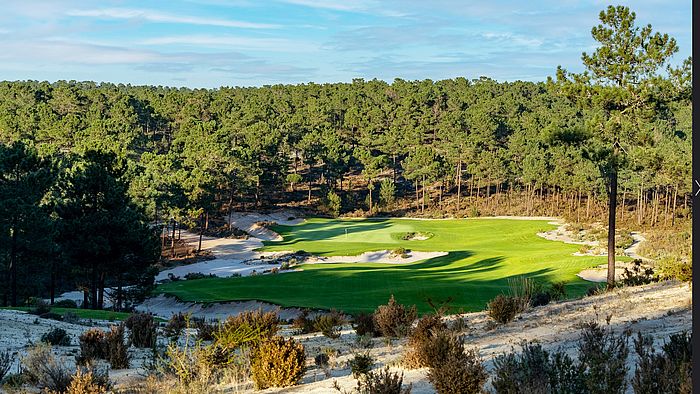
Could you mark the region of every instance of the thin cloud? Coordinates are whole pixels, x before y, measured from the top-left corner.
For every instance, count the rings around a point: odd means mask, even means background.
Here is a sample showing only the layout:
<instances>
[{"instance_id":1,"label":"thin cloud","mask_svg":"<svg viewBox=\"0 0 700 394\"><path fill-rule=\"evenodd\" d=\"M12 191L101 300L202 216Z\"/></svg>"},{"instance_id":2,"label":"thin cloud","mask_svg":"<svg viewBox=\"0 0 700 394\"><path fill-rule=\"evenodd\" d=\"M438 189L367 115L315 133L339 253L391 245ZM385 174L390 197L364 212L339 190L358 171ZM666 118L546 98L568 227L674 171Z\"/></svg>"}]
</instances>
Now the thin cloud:
<instances>
[{"instance_id":1,"label":"thin cloud","mask_svg":"<svg viewBox=\"0 0 700 394\"><path fill-rule=\"evenodd\" d=\"M76 9L67 11L65 15L77 17L88 17L104 19L142 20L151 22L162 23L169 23L213 26L253 29L273 29L280 28L280 25L223 19L203 17L174 15L151 10L122 8L106 8L104 9Z\"/></svg>"},{"instance_id":2,"label":"thin cloud","mask_svg":"<svg viewBox=\"0 0 700 394\"><path fill-rule=\"evenodd\" d=\"M190 45L214 47L223 47L236 49L269 50L288 52L310 51L317 50L317 46L308 43L280 38L265 38L245 37L225 35L221 36L207 35L179 35L177 36L166 36L147 39L140 42L139 44L152 46L167 45Z\"/></svg>"}]
</instances>

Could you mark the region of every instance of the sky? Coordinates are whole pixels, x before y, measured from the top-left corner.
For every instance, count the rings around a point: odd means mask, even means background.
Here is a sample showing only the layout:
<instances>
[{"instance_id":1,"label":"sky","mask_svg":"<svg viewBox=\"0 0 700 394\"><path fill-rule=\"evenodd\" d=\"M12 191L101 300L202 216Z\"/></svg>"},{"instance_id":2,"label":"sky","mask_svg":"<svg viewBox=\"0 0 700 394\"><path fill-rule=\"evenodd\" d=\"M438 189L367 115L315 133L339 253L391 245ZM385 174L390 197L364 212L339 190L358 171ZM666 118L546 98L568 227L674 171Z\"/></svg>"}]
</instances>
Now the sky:
<instances>
[{"instance_id":1,"label":"sky","mask_svg":"<svg viewBox=\"0 0 700 394\"><path fill-rule=\"evenodd\" d=\"M181 0L157 1L0 0L0 80L69 80L213 88L224 86L257 86L282 83L349 82L355 78L393 80L398 77L406 80L489 77L501 81L542 81L555 74L558 64L573 72L582 72L581 53L595 51L595 43L590 34L591 28L598 24L598 14L610 3L597 1L541 0L452 0ZM676 38L680 49L672 61L678 65L691 54L692 5L690 0L637 0L614 2L627 6L637 13L637 25L651 24L655 30Z\"/></svg>"}]
</instances>

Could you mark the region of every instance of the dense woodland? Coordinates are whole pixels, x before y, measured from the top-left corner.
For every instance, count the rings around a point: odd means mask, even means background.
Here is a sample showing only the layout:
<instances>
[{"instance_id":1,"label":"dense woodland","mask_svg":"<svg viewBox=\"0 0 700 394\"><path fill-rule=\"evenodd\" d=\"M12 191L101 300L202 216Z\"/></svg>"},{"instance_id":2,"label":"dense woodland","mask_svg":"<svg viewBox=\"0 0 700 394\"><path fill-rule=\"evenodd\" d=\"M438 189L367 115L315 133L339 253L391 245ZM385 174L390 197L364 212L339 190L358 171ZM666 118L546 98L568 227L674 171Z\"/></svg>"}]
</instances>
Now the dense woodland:
<instances>
[{"instance_id":1,"label":"dense woodland","mask_svg":"<svg viewBox=\"0 0 700 394\"><path fill-rule=\"evenodd\" d=\"M261 209L283 204L307 207L333 215L357 211L370 215L386 212L417 214L432 212L462 216L491 214L566 215L580 221L605 221L610 161L604 154L607 142L598 137L598 129L608 127L612 118L635 115L615 131L627 137L615 140L618 216L640 227L670 226L689 217L691 184L691 59L679 67L641 73L626 85L596 81L585 75L571 76L561 69L558 76L545 82L498 82L488 78L408 81L355 80L351 83L309 84L195 89L68 81L55 82L21 81L0 83L0 131L2 174L0 256L7 285L2 303L18 303L16 282L22 271L46 270L45 280L30 280L20 285L22 295L39 294L72 271L61 268L69 262L94 305L101 305L101 289L126 283L125 260L152 261L158 254L158 231L145 223L181 222L191 227L206 226L209 216L223 216L232 209ZM584 86L600 88L597 102Z\"/></svg>"}]
</instances>

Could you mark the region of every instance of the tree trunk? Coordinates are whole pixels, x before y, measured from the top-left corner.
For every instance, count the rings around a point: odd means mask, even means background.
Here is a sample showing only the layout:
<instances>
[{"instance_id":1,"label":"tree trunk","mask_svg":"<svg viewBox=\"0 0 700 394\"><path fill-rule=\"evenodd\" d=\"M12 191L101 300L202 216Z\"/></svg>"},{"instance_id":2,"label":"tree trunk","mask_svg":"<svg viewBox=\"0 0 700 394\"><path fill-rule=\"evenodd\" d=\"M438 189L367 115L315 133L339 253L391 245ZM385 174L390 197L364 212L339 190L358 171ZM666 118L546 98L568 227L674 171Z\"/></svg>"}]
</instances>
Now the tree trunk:
<instances>
[{"instance_id":1,"label":"tree trunk","mask_svg":"<svg viewBox=\"0 0 700 394\"><path fill-rule=\"evenodd\" d=\"M617 169L613 168L610 175L609 196L608 228L608 262L607 285L609 289L613 288L615 283L615 239L616 217L617 195Z\"/></svg>"},{"instance_id":2,"label":"tree trunk","mask_svg":"<svg viewBox=\"0 0 700 394\"><path fill-rule=\"evenodd\" d=\"M176 222L173 218L172 227L171 246L171 257L175 257L175 234L176 230L175 228Z\"/></svg>"},{"instance_id":3,"label":"tree trunk","mask_svg":"<svg viewBox=\"0 0 700 394\"><path fill-rule=\"evenodd\" d=\"M672 226L676 225L675 224L676 209L677 201L678 188L676 187L674 187L673 204L671 213L672 215Z\"/></svg>"},{"instance_id":4,"label":"tree trunk","mask_svg":"<svg viewBox=\"0 0 700 394\"><path fill-rule=\"evenodd\" d=\"M203 213L201 213L200 216L200 230L198 243L198 247L197 252L201 252L202 240L204 230L204 226Z\"/></svg>"},{"instance_id":5,"label":"tree trunk","mask_svg":"<svg viewBox=\"0 0 700 394\"><path fill-rule=\"evenodd\" d=\"M426 186L425 181L425 176L423 176L422 181L422 191L421 210L421 214L425 213L424 212L425 204L425 190Z\"/></svg>"},{"instance_id":6,"label":"tree trunk","mask_svg":"<svg viewBox=\"0 0 700 394\"><path fill-rule=\"evenodd\" d=\"M460 204L461 192L461 183L462 162L460 158L457 169L457 211L459 212L461 208Z\"/></svg>"},{"instance_id":7,"label":"tree trunk","mask_svg":"<svg viewBox=\"0 0 700 394\"><path fill-rule=\"evenodd\" d=\"M18 306L17 299L17 232L16 219L13 219L12 233L11 240L10 265L9 269L10 273L11 291L11 306Z\"/></svg>"},{"instance_id":8,"label":"tree trunk","mask_svg":"<svg viewBox=\"0 0 700 394\"><path fill-rule=\"evenodd\" d=\"M53 305L55 301L55 292L56 272L55 261L52 260L51 264L50 283L49 289L50 297L50 305Z\"/></svg>"}]
</instances>

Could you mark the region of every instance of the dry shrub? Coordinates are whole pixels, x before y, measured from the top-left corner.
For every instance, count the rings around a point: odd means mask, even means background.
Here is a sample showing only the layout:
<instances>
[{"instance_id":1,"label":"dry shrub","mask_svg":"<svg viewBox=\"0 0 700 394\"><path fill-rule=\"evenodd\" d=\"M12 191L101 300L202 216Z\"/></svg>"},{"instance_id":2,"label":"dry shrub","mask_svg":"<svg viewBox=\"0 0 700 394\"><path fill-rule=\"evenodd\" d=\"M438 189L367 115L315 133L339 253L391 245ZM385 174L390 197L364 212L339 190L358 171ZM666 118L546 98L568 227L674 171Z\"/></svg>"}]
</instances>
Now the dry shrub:
<instances>
[{"instance_id":1,"label":"dry shrub","mask_svg":"<svg viewBox=\"0 0 700 394\"><path fill-rule=\"evenodd\" d=\"M479 393L483 391L483 387L488 377L480 358L474 349L465 350L463 342L459 337L451 333L442 331L434 337L428 350L429 357L432 362L427 376L438 394L450 394Z\"/></svg>"},{"instance_id":2,"label":"dry shrub","mask_svg":"<svg viewBox=\"0 0 700 394\"><path fill-rule=\"evenodd\" d=\"M415 305L408 307L397 303L393 295L389 299L388 304L379 306L374 313L374 323L378 331L382 336L389 337L405 337L408 333L413 322L416 318L417 314Z\"/></svg>"},{"instance_id":3,"label":"dry shrub","mask_svg":"<svg viewBox=\"0 0 700 394\"><path fill-rule=\"evenodd\" d=\"M118 325L114 325L110 327L110 332L106 333L105 338L107 353L107 358L112 369L124 369L129 368L129 362L128 347L124 340L125 330L123 323Z\"/></svg>"},{"instance_id":4,"label":"dry shrub","mask_svg":"<svg viewBox=\"0 0 700 394\"><path fill-rule=\"evenodd\" d=\"M53 355L51 346L45 343L41 343L29 349L27 355L21 359L25 374L30 382L34 383L38 388L59 392L64 392L70 384L71 380L71 376L66 366L65 360L57 360Z\"/></svg>"},{"instance_id":5,"label":"dry shrub","mask_svg":"<svg viewBox=\"0 0 700 394\"><path fill-rule=\"evenodd\" d=\"M218 329L218 324L213 320L208 322L203 318L197 318L193 317L192 320L193 327L197 329L197 339L204 341L210 341L215 339L215 334Z\"/></svg>"},{"instance_id":6,"label":"dry shrub","mask_svg":"<svg viewBox=\"0 0 700 394\"><path fill-rule=\"evenodd\" d=\"M440 315L426 315L419 319L409 335L408 342L408 349L403 359L403 364L408 368L419 368L431 365L431 361L427 352L430 347L430 343L437 333L448 329L447 325L442 319Z\"/></svg>"},{"instance_id":7,"label":"dry shrub","mask_svg":"<svg viewBox=\"0 0 700 394\"><path fill-rule=\"evenodd\" d=\"M257 389L264 389L270 387L286 387L296 385L303 377L305 365L305 354L303 345L291 338L287 339L277 336L275 336L263 342L255 349L251 364L251 371L253 380Z\"/></svg>"},{"instance_id":8,"label":"dry shrub","mask_svg":"<svg viewBox=\"0 0 700 394\"><path fill-rule=\"evenodd\" d=\"M292 326L297 334L306 334L318 331L314 328L314 320L308 318L308 314L309 316L309 311L305 309L292 321Z\"/></svg>"},{"instance_id":9,"label":"dry shrub","mask_svg":"<svg viewBox=\"0 0 700 394\"><path fill-rule=\"evenodd\" d=\"M662 352L657 353L653 347L653 339L649 336L644 336L640 332L634 342L634 347L638 357L635 372L631 382L635 393L658 393L681 394L692 393L692 343L691 336L686 333L672 334L662 348Z\"/></svg>"},{"instance_id":10,"label":"dry shrub","mask_svg":"<svg viewBox=\"0 0 700 394\"><path fill-rule=\"evenodd\" d=\"M0 382L2 382L3 378L6 376L14 362L14 355L8 350L0 352Z\"/></svg>"},{"instance_id":11,"label":"dry shrub","mask_svg":"<svg viewBox=\"0 0 700 394\"><path fill-rule=\"evenodd\" d=\"M229 366L236 362L239 358L236 350L246 345L254 345L266 338L262 336L259 328L253 327L247 324L241 324L239 325L222 325L214 334L214 342L209 346L203 349L201 353L203 360L212 368L217 368Z\"/></svg>"},{"instance_id":12,"label":"dry shrub","mask_svg":"<svg viewBox=\"0 0 700 394\"><path fill-rule=\"evenodd\" d=\"M147 313L136 313L130 315L124 322L127 329L129 329L131 344L138 348L150 348L155 344L156 338L156 324L152 315Z\"/></svg>"},{"instance_id":13,"label":"dry shrub","mask_svg":"<svg viewBox=\"0 0 700 394\"><path fill-rule=\"evenodd\" d=\"M412 389L412 384L407 387L403 387L403 374L393 373L389 371L389 367L386 367L378 372L371 372L367 374L365 379L358 381L357 390L359 394L410 394Z\"/></svg>"},{"instance_id":14,"label":"dry shrub","mask_svg":"<svg viewBox=\"0 0 700 394\"><path fill-rule=\"evenodd\" d=\"M271 338L276 334L279 328L280 321L277 312L264 312L260 309L253 311L246 311L235 316L228 317L223 326L223 330L234 330L242 326L247 326L256 330L262 338Z\"/></svg>"},{"instance_id":15,"label":"dry shrub","mask_svg":"<svg viewBox=\"0 0 700 394\"><path fill-rule=\"evenodd\" d=\"M93 360L100 359L107 359L108 355L108 351L105 340L105 332L97 328L91 328L80 335L79 339L80 349L80 353L77 357L77 363L83 365L88 363Z\"/></svg>"},{"instance_id":16,"label":"dry shrub","mask_svg":"<svg viewBox=\"0 0 700 394\"><path fill-rule=\"evenodd\" d=\"M358 336L369 336L376 337L380 335L375 325L374 320L374 315L372 314L360 313L354 317L353 328Z\"/></svg>"},{"instance_id":17,"label":"dry shrub","mask_svg":"<svg viewBox=\"0 0 700 394\"><path fill-rule=\"evenodd\" d=\"M325 336L329 338L336 339L340 337L340 330L342 326L346 323L345 318L339 312L335 311L331 311L330 313L318 316L313 320L313 326L315 331L319 331Z\"/></svg>"},{"instance_id":18,"label":"dry shrub","mask_svg":"<svg viewBox=\"0 0 700 394\"><path fill-rule=\"evenodd\" d=\"M179 312L179 313L172 315L166 324L164 328L164 335L169 338L176 339L181 335L183 330L189 325L190 315Z\"/></svg>"},{"instance_id":19,"label":"dry shrub","mask_svg":"<svg viewBox=\"0 0 700 394\"><path fill-rule=\"evenodd\" d=\"M515 297L500 294L488 303L487 308L488 315L497 322L503 324L510 322L515 318L517 314L523 311L523 301Z\"/></svg>"},{"instance_id":20,"label":"dry shrub","mask_svg":"<svg viewBox=\"0 0 700 394\"><path fill-rule=\"evenodd\" d=\"M111 386L105 376L98 376L94 371L90 370L83 371L80 367L71 378L70 384L65 391L55 391L49 390L46 394L102 394L107 393Z\"/></svg>"}]
</instances>

